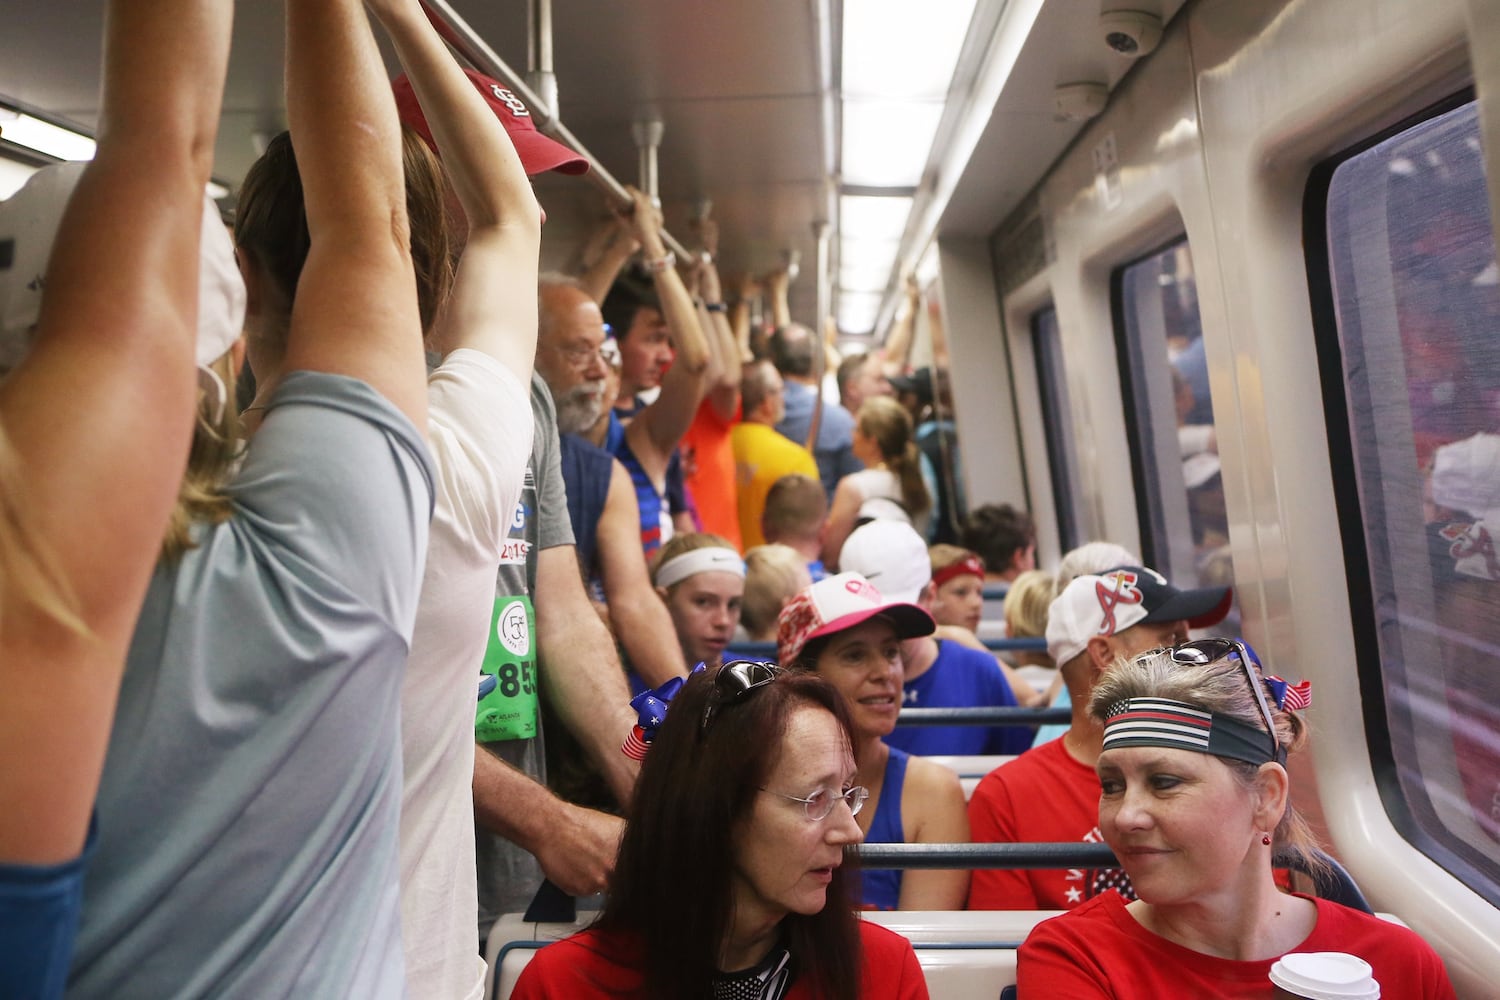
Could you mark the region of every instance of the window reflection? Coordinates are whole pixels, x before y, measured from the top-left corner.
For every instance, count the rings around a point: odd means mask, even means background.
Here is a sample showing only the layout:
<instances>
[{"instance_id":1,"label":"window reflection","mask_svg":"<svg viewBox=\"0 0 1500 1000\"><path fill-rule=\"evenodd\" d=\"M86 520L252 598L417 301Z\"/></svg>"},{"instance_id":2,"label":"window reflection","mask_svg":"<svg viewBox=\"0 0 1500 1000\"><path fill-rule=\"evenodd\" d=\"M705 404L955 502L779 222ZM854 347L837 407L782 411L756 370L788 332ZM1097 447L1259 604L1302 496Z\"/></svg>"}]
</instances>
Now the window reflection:
<instances>
[{"instance_id":1,"label":"window reflection","mask_svg":"<svg viewBox=\"0 0 1500 1000\"><path fill-rule=\"evenodd\" d=\"M1328 193L1329 255L1373 600L1392 753L1403 793L1420 828L1495 879L1500 877L1500 571L1494 537L1500 527L1500 287L1475 107L1469 104L1419 124L1346 160L1333 173Z\"/></svg>"},{"instance_id":2,"label":"window reflection","mask_svg":"<svg viewBox=\"0 0 1500 1000\"><path fill-rule=\"evenodd\" d=\"M1144 558L1180 587L1234 584L1224 494L1192 257L1184 239L1119 271L1117 304L1123 325L1129 404L1135 415L1135 446L1142 510ZM1226 634L1239 632L1238 607L1214 631Z\"/></svg>"}]
</instances>

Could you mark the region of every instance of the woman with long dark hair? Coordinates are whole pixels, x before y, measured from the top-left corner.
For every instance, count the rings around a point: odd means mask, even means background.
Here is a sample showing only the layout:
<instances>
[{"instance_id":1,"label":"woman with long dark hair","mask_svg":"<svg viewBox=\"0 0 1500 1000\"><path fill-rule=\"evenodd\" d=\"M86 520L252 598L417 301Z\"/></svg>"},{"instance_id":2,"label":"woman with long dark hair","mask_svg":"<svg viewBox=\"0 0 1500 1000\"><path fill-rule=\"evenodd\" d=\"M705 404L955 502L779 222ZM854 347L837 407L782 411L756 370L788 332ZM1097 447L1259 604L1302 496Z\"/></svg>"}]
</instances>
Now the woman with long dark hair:
<instances>
[{"instance_id":1,"label":"woman with long dark hair","mask_svg":"<svg viewBox=\"0 0 1500 1000\"><path fill-rule=\"evenodd\" d=\"M753 995L767 1000L885 998L924 998L929 994L909 942L879 926L859 920L850 904L846 852L862 839L853 815L863 806L867 791L852 784L855 771L848 714L841 694L817 677L785 672L771 664L735 660L718 669L696 671L679 690L666 713L658 702L643 717L667 715L648 747L605 910L592 929L541 950L515 986L514 1000L608 996L679 1000Z\"/></svg>"}]
</instances>

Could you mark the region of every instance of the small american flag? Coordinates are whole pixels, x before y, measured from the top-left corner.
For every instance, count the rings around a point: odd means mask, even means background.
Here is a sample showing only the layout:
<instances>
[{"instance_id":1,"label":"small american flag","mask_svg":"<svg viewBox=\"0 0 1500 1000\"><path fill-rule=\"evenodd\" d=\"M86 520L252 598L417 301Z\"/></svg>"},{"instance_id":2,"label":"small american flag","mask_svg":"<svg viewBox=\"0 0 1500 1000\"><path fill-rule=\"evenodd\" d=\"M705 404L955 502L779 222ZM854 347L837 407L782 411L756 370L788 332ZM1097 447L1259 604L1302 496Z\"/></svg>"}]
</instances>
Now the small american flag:
<instances>
[{"instance_id":1,"label":"small american flag","mask_svg":"<svg viewBox=\"0 0 1500 1000\"><path fill-rule=\"evenodd\" d=\"M642 761L650 745L644 741L643 736L644 731L641 726L635 726L623 744L621 749L625 755L637 761Z\"/></svg>"},{"instance_id":2,"label":"small american flag","mask_svg":"<svg viewBox=\"0 0 1500 1000\"><path fill-rule=\"evenodd\" d=\"M1298 684L1293 685L1278 676L1273 675L1266 678L1266 682L1271 689L1279 708L1285 711L1303 710L1310 706L1311 681L1305 680Z\"/></svg>"}]
</instances>

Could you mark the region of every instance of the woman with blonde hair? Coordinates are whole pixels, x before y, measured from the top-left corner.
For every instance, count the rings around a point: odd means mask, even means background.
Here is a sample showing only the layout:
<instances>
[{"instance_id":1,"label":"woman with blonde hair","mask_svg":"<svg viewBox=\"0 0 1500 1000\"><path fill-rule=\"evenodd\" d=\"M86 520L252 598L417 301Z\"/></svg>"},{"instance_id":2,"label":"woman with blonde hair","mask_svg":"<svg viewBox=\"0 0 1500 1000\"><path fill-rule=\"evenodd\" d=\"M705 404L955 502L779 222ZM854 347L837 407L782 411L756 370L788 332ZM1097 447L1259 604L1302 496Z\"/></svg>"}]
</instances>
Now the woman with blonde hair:
<instances>
[{"instance_id":1,"label":"woman with blonde hair","mask_svg":"<svg viewBox=\"0 0 1500 1000\"><path fill-rule=\"evenodd\" d=\"M205 371L195 387L194 362L215 359L238 334L245 299L217 208L205 199L228 57L233 6L221 0L169 0L148 4L111 1L106 9L100 129L94 160L46 167L0 207L0 496L0 803L0 997L53 998L62 994L77 926L84 869L95 841L91 818L129 642L190 445L195 393L203 390L222 403L225 393Z\"/></svg>"},{"instance_id":2,"label":"woman with blonde hair","mask_svg":"<svg viewBox=\"0 0 1500 1000\"><path fill-rule=\"evenodd\" d=\"M1277 852L1300 854L1315 868L1311 835L1291 804L1286 759L1306 742L1305 725L1290 709L1307 704L1307 688L1264 679L1254 655L1242 642L1211 638L1144 653L1107 671L1093 691L1089 713L1106 727L1096 767L1101 786L1098 829L1130 878L1136 901L1110 890L1035 928L1018 953L1018 985L1021 995L1107 998L1272 997L1271 968L1278 958L1292 952L1345 952L1370 964L1383 996L1414 1000L1452 1000L1455 994L1438 955L1411 930L1329 901L1280 891L1271 860Z\"/></svg>"},{"instance_id":3,"label":"woman with blonde hair","mask_svg":"<svg viewBox=\"0 0 1500 1000\"><path fill-rule=\"evenodd\" d=\"M746 576L741 614L741 620L751 640L757 642L776 641L777 617L788 600L813 583L807 564L797 551L786 545L772 543L751 548L745 555Z\"/></svg>"},{"instance_id":4,"label":"woman with blonde hair","mask_svg":"<svg viewBox=\"0 0 1500 1000\"><path fill-rule=\"evenodd\" d=\"M921 473L921 454L914 441L912 420L906 410L889 397L877 397L867 400L856 415L852 451L867 467L838 481L829 513L823 549L823 562L831 568L836 567L840 551L849 534L862 522L880 519L905 520L925 538L933 504Z\"/></svg>"}]
</instances>

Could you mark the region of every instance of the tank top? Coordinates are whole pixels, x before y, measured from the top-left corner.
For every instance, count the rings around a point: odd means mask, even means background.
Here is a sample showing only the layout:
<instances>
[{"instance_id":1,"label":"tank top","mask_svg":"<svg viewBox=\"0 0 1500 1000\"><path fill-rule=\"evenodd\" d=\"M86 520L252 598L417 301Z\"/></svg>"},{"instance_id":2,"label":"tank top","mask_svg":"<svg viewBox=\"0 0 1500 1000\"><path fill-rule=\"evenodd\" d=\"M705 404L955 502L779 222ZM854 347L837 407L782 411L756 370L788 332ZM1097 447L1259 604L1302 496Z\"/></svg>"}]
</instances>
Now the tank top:
<instances>
[{"instance_id":1,"label":"tank top","mask_svg":"<svg viewBox=\"0 0 1500 1000\"><path fill-rule=\"evenodd\" d=\"M658 491L626 440L624 426L616 413L612 412L606 437L605 446L622 464L630 476L637 497L640 519L640 533L643 552L648 558L672 537L673 531L671 516L672 510L666 494ZM672 477L672 466L678 462L675 452L668 468L667 479Z\"/></svg>"},{"instance_id":2,"label":"tank top","mask_svg":"<svg viewBox=\"0 0 1500 1000\"><path fill-rule=\"evenodd\" d=\"M560 454L562 474L566 488L568 512L575 538L578 558L586 578L591 581L598 576L597 555L597 526L605 508L615 459L610 453L575 435L563 433L560 437Z\"/></svg>"},{"instance_id":3,"label":"tank top","mask_svg":"<svg viewBox=\"0 0 1500 1000\"><path fill-rule=\"evenodd\" d=\"M881 791L865 842L875 844L897 844L904 843L901 803L909 754L895 748L890 748L883 779ZM861 871L860 900L865 909L894 910L898 905L903 873L900 869L872 870Z\"/></svg>"}]
</instances>

